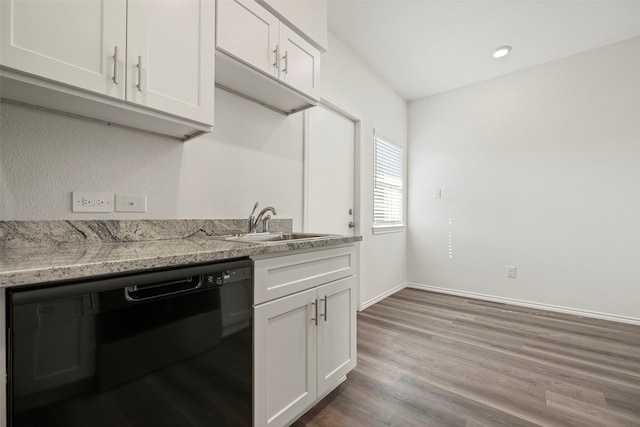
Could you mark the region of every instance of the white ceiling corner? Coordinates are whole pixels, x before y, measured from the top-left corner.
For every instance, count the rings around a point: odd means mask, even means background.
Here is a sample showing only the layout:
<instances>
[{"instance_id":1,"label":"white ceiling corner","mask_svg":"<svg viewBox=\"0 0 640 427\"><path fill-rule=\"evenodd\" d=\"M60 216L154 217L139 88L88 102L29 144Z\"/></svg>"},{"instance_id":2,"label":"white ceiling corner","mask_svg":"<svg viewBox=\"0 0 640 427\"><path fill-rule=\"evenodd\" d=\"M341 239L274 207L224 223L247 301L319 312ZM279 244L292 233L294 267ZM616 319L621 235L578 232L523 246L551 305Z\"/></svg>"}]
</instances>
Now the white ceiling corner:
<instances>
[{"instance_id":1,"label":"white ceiling corner","mask_svg":"<svg viewBox=\"0 0 640 427\"><path fill-rule=\"evenodd\" d=\"M640 36L640 0L437 0L328 0L329 30L368 64L405 100L414 100L534 66L614 43ZM494 59L491 55L495 48L504 45L514 46L512 52L504 58Z\"/></svg>"}]
</instances>

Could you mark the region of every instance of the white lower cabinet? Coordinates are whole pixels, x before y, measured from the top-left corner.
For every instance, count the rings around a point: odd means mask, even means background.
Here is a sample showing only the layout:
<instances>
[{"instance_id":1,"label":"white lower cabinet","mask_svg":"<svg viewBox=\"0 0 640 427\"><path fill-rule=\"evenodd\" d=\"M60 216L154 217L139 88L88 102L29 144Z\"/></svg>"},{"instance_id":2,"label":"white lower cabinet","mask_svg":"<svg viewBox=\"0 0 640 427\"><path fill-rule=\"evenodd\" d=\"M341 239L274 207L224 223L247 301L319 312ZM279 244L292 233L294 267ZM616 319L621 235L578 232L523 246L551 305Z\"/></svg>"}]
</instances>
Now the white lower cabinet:
<instances>
[{"instance_id":1,"label":"white lower cabinet","mask_svg":"<svg viewBox=\"0 0 640 427\"><path fill-rule=\"evenodd\" d=\"M319 316L317 332L318 336L317 353L317 391L318 397L322 397L336 386L346 374L356 366L356 303L355 298L356 276L351 276L322 286L317 289Z\"/></svg>"},{"instance_id":2,"label":"white lower cabinet","mask_svg":"<svg viewBox=\"0 0 640 427\"><path fill-rule=\"evenodd\" d=\"M340 383L348 372L356 366L356 299L357 275L345 273L345 277L257 305L254 310L254 426L285 426L290 424ZM292 265L286 266L287 257L279 257L280 269L300 269L305 264L298 255L293 255ZM304 254L311 266L319 259L325 259L330 254L335 257L335 252L325 250ZM256 270L260 270L260 261L256 261ZM353 248L345 248L352 252Z\"/></svg>"},{"instance_id":3,"label":"white lower cabinet","mask_svg":"<svg viewBox=\"0 0 640 427\"><path fill-rule=\"evenodd\" d=\"M317 393L316 387L317 381L317 330L314 319L315 313L314 303L317 299L316 290L312 289L258 306L254 311L254 390L254 426L278 426L285 425L315 401Z\"/></svg>"}]
</instances>

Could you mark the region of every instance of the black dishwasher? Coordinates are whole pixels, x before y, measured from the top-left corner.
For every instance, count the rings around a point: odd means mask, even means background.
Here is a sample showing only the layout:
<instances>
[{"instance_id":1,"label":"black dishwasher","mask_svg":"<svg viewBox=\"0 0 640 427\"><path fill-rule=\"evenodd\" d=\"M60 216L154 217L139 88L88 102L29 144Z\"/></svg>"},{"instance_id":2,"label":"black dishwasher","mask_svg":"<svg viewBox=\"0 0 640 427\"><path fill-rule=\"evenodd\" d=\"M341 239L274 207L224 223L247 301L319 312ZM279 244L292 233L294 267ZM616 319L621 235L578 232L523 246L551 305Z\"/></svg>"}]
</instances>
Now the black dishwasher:
<instances>
[{"instance_id":1,"label":"black dishwasher","mask_svg":"<svg viewBox=\"0 0 640 427\"><path fill-rule=\"evenodd\" d=\"M252 323L253 285L251 260L237 260L42 286L9 289L7 293L8 383L8 426L250 426L252 421Z\"/></svg>"}]
</instances>

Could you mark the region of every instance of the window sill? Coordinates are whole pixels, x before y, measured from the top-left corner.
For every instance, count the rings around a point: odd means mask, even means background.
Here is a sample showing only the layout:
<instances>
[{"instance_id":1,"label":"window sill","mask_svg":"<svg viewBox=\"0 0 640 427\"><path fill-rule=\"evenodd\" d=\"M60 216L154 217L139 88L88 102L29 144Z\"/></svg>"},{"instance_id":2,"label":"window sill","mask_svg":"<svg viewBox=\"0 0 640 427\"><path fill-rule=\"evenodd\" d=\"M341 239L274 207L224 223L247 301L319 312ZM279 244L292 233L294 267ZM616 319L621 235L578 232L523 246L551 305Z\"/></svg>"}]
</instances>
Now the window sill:
<instances>
[{"instance_id":1,"label":"window sill","mask_svg":"<svg viewBox=\"0 0 640 427\"><path fill-rule=\"evenodd\" d=\"M404 232L406 228L406 225L402 224L403 225L381 225L373 226L372 229L373 234L380 234L391 233Z\"/></svg>"}]
</instances>

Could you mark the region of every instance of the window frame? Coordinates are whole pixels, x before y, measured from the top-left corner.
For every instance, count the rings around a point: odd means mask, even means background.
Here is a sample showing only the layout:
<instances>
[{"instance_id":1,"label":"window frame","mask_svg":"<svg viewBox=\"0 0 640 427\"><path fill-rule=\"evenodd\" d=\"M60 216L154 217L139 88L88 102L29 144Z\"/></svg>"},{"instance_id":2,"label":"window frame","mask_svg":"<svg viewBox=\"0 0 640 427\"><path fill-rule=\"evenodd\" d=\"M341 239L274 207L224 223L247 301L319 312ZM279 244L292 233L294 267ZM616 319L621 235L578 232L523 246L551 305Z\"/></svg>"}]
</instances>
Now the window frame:
<instances>
[{"instance_id":1,"label":"window frame","mask_svg":"<svg viewBox=\"0 0 640 427\"><path fill-rule=\"evenodd\" d=\"M374 128L373 149L373 180L372 191L373 199L372 206L373 210L372 215L373 222L372 230L373 234L402 232L406 230L407 223L406 218L407 214L406 210L407 204L407 161L406 148L393 142L387 138L377 133ZM381 222L376 222L375 213L376 215L376 199L375 197L377 185L378 155L378 141L400 151L402 156L401 173L402 171L402 184L401 193L402 199L401 206L402 210L400 222L387 223Z\"/></svg>"}]
</instances>

